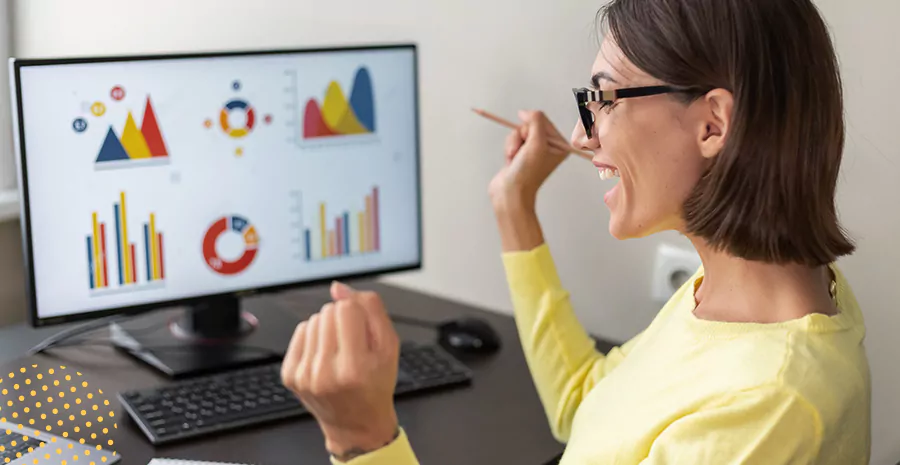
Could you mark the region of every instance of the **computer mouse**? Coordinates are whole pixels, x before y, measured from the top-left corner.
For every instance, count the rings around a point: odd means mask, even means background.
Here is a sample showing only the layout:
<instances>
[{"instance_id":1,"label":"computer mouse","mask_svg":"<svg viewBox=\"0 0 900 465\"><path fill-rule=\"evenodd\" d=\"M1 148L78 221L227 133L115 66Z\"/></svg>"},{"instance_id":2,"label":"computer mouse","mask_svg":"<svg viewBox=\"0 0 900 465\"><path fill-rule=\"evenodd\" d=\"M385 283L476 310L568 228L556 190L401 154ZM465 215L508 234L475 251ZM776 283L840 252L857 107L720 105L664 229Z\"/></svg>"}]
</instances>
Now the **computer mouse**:
<instances>
[{"instance_id":1,"label":"computer mouse","mask_svg":"<svg viewBox=\"0 0 900 465\"><path fill-rule=\"evenodd\" d=\"M438 328L439 333L438 341L441 346L450 352L467 355L487 355L497 351L500 347L500 337L492 327L485 320L470 317L441 324Z\"/></svg>"}]
</instances>

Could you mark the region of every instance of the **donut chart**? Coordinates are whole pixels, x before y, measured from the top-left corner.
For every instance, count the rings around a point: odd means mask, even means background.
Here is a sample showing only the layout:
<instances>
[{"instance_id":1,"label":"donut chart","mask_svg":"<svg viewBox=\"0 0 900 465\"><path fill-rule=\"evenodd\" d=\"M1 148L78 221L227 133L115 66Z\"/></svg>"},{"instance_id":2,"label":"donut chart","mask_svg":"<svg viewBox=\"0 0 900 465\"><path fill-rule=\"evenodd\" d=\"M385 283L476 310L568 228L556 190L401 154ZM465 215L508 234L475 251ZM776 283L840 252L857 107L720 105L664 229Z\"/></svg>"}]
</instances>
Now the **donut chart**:
<instances>
[{"instance_id":1,"label":"donut chart","mask_svg":"<svg viewBox=\"0 0 900 465\"><path fill-rule=\"evenodd\" d=\"M219 128L227 137L236 141L244 141L252 138L248 137L254 132L259 130L260 125L272 125L273 115L269 113L261 113L257 116L258 110L248 99L240 97L229 98L219 110L216 116L207 118L203 121L204 128L208 130ZM244 90L244 85L238 78L229 84L229 89L238 92ZM237 157L243 157L245 153L245 146L236 146L233 153Z\"/></svg>"},{"instance_id":2,"label":"donut chart","mask_svg":"<svg viewBox=\"0 0 900 465\"><path fill-rule=\"evenodd\" d=\"M245 218L235 215L231 215L217 220L209 227L204 237L202 249L205 261L212 270L223 275L233 275L243 272L251 265L258 251L259 238L254 227ZM216 245L218 238L228 232L239 234L243 237L245 249L242 255L234 261L227 261L222 259L217 252Z\"/></svg>"},{"instance_id":3,"label":"donut chart","mask_svg":"<svg viewBox=\"0 0 900 465\"><path fill-rule=\"evenodd\" d=\"M252 130L255 124L255 112L252 106L246 101L239 99L233 99L226 103L220 113L220 123L222 130L232 138L240 138L249 134ZM246 116L245 124L243 128L231 127L229 123L229 116L230 112L235 110L243 111Z\"/></svg>"}]
</instances>

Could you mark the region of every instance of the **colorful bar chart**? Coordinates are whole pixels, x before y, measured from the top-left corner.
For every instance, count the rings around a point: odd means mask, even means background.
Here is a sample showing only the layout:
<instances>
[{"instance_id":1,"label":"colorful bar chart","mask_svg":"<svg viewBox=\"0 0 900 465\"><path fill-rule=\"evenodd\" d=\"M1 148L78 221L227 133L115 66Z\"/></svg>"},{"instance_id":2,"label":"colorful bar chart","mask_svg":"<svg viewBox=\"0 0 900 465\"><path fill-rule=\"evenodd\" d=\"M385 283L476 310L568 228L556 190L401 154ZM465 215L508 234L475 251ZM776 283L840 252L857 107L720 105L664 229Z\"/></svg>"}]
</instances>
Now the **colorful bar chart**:
<instances>
[{"instance_id":1,"label":"colorful bar chart","mask_svg":"<svg viewBox=\"0 0 900 465\"><path fill-rule=\"evenodd\" d=\"M128 213L125 192L120 192L119 201L113 204L112 212L115 225L115 237L109 240L115 240L115 246L108 249L116 252L116 266L119 289L127 289L136 286L162 282L165 278L163 244L163 233L157 230L155 213L149 213L149 221L143 224L143 240L144 262L146 273L143 281L138 275L138 258L136 252L136 244L129 240ZM87 236L89 286L92 291L111 289L106 229L106 224L98 220L99 212L92 212L92 234Z\"/></svg>"},{"instance_id":2,"label":"colorful bar chart","mask_svg":"<svg viewBox=\"0 0 900 465\"><path fill-rule=\"evenodd\" d=\"M155 281L165 279L163 256L163 236L162 232L157 232L155 222L155 214L151 213L149 223L144 223L144 242L145 256L150 258L145 261L147 281Z\"/></svg>"},{"instance_id":3,"label":"colorful bar chart","mask_svg":"<svg viewBox=\"0 0 900 465\"><path fill-rule=\"evenodd\" d=\"M379 202L379 189L376 185L361 201L362 209L353 214L349 211L344 211L334 215L329 214L327 205L324 201L317 205L315 229L306 228L303 233L305 245L305 260L311 261L352 256L377 252L381 250Z\"/></svg>"},{"instance_id":4,"label":"colorful bar chart","mask_svg":"<svg viewBox=\"0 0 900 465\"><path fill-rule=\"evenodd\" d=\"M98 223L98 216L95 211L92 215L92 228L93 234L87 236L88 269L89 281L91 289L102 289L108 287L108 263L106 251L106 244L105 223Z\"/></svg>"}]
</instances>

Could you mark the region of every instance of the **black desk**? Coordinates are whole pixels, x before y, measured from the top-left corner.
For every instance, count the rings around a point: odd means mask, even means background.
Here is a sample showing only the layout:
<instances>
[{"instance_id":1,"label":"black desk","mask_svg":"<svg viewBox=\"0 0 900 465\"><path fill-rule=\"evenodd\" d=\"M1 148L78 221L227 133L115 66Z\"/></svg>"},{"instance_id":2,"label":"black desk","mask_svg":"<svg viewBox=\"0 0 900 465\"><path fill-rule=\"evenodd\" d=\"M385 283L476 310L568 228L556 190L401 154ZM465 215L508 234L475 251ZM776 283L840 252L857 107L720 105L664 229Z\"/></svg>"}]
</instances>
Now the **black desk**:
<instances>
[{"instance_id":1,"label":"black desk","mask_svg":"<svg viewBox=\"0 0 900 465\"><path fill-rule=\"evenodd\" d=\"M563 447L553 439L520 348L513 320L509 317L392 286L367 281L353 284L359 288L375 290L381 294L391 313L436 321L470 315L487 319L501 335L504 348L498 353L482 360L465 362L474 370L475 378L472 386L397 400L399 420L406 430L422 465L461 464L473 465L503 463L540 465L562 451ZM328 459L320 432L311 417L296 419L158 448L152 447L121 407L116 406L120 427L114 431L115 448L123 457L123 465L146 465L153 456L273 465L326 464ZM27 349L64 327L33 329L22 324L0 329L0 362L10 369L36 363L43 366L62 364L77 368L93 382L112 392L167 383L167 379L129 357L103 345L55 349L47 354L22 359ZM246 299L244 307L264 317L267 311L290 312L302 318L318 310L328 298L327 287L320 287ZM397 325L401 339L433 343L435 334L430 330ZM600 343L601 350L608 349L608 344Z\"/></svg>"}]
</instances>

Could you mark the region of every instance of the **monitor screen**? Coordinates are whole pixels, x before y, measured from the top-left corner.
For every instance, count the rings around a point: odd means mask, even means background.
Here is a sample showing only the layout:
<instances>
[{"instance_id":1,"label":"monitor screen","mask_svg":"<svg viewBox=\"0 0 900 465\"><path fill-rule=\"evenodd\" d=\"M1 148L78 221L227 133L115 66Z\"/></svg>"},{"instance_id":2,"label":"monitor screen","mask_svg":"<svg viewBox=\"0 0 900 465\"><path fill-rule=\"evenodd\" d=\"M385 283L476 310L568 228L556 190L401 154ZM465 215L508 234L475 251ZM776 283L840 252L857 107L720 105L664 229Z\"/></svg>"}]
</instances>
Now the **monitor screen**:
<instances>
[{"instance_id":1,"label":"monitor screen","mask_svg":"<svg viewBox=\"0 0 900 465\"><path fill-rule=\"evenodd\" d=\"M32 320L37 324L181 302L203 297L255 290L271 290L318 281L413 268L421 265L416 49L411 45L300 51L63 60L13 61L24 236L31 291Z\"/></svg>"}]
</instances>

